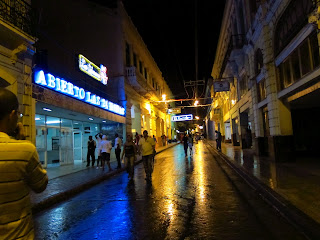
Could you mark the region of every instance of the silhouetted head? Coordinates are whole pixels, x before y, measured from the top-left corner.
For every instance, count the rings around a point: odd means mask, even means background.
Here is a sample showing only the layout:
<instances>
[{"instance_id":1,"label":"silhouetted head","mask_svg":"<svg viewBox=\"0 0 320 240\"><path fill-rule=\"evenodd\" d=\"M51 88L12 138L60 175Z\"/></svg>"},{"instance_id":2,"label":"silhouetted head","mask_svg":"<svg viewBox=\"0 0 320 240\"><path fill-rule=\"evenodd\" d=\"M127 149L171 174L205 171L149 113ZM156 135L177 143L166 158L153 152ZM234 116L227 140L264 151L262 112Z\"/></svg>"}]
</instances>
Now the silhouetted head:
<instances>
[{"instance_id":1,"label":"silhouetted head","mask_svg":"<svg viewBox=\"0 0 320 240\"><path fill-rule=\"evenodd\" d=\"M0 88L0 117L1 131L5 132L9 134L13 132L16 128L18 120L20 116L20 112L18 111L19 105L18 100L15 94L8 90L4 88Z\"/></svg>"},{"instance_id":2,"label":"silhouetted head","mask_svg":"<svg viewBox=\"0 0 320 240\"><path fill-rule=\"evenodd\" d=\"M91 141L92 140L92 136L89 136L89 140Z\"/></svg>"},{"instance_id":3,"label":"silhouetted head","mask_svg":"<svg viewBox=\"0 0 320 240\"><path fill-rule=\"evenodd\" d=\"M120 136L116 133L115 136L116 138Z\"/></svg>"},{"instance_id":4,"label":"silhouetted head","mask_svg":"<svg viewBox=\"0 0 320 240\"><path fill-rule=\"evenodd\" d=\"M148 136L148 131L146 130L143 131L143 135L146 139Z\"/></svg>"}]
</instances>

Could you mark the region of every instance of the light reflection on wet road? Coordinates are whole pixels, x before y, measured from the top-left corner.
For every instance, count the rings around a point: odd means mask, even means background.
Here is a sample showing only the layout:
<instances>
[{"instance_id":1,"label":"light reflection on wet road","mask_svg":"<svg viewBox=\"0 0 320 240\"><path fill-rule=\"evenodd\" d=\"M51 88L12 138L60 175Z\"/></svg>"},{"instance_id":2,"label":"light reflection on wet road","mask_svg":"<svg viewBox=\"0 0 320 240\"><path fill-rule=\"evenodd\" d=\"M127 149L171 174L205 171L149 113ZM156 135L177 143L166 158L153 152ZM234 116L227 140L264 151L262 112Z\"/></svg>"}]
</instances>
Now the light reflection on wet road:
<instances>
[{"instance_id":1,"label":"light reflection on wet road","mask_svg":"<svg viewBox=\"0 0 320 240\"><path fill-rule=\"evenodd\" d=\"M135 168L135 178L133 183L128 182L127 174L123 173L112 178L69 200L35 216L35 223L37 239L135 239L274 239L272 234L261 224L254 212L250 209L221 170L202 142L195 145L193 157L189 156L185 158L182 144L156 155L152 185L146 185L144 172L142 163Z\"/></svg>"}]
</instances>

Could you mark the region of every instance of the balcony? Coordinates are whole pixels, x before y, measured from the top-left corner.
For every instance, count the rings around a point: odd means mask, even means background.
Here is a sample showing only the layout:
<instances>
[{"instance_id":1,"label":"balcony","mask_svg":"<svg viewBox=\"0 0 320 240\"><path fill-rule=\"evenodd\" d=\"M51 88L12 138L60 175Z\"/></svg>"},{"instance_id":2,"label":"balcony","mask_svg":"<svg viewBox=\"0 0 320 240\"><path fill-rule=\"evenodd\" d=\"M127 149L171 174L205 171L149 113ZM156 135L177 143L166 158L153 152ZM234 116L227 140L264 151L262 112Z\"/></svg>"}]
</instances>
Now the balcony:
<instances>
[{"instance_id":1,"label":"balcony","mask_svg":"<svg viewBox=\"0 0 320 240\"><path fill-rule=\"evenodd\" d=\"M13 46L6 46L10 48L14 48L21 44L26 40L30 43L34 43L35 29L35 12L30 5L26 2L22 0L0 0L0 33L2 37L3 43L5 40L9 40Z\"/></svg>"},{"instance_id":2,"label":"balcony","mask_svg":"<svg viewBox=\"0 0 320 240\"><path fill-rule=\"evenodd\" d=\"M129 83L138 93L142 95L149 100L157 101L160 99L158 95L151 85L150 85L144 77L139 71L136 67L132 66L126 68L127 76Z\"/></svg>"}]
</instances>

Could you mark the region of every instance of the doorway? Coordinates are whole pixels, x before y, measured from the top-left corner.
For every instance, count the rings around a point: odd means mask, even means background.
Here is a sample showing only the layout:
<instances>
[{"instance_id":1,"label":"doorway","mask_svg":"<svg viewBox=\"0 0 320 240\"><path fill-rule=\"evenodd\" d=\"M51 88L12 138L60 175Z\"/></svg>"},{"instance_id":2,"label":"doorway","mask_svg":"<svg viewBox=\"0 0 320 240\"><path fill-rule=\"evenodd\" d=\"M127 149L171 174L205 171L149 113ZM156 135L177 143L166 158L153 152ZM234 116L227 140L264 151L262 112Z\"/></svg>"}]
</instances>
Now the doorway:
<instances>
[{"instance_id":1,"label":"doorway","mask_svg":"<svg viewBox=\"0 0 320 240\"><path fill-rule=\"evenodd\" d=\"M73 133L73 154L74 164L82 164L82 133L80 131L76 131L74 132Z\"/></svg>"}]
</instances>

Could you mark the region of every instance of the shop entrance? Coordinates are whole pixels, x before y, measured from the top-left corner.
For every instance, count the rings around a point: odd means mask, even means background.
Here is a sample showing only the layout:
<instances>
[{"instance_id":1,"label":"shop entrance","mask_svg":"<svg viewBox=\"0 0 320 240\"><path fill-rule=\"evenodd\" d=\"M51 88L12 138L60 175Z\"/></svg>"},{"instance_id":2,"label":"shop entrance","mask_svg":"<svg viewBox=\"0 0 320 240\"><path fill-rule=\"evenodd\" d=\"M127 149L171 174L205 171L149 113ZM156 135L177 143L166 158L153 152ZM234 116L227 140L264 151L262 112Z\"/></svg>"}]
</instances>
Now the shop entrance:
<instances>
[{"instance_id":1,"label":"shop entrance","mask_svg":"<svg viewBox=\"0 0 320 240\"><path fill-rule=\"evenodd\" d=\"M292 122L294 145L295 151L298 157L300 155L304 157L310 156L311 157L319 157L318 144L320 137L320 126L319 122L320 114L320 89L315 91L297 99L291 102L290 103Z\"/></svg>"},{"instance_id":2,"label":"shop entrance","mask_svg":"<svg viewBox=\"0 0 320 240\"><path fill-rule=\"evenodd\" d=\"M82 135L80 131L77 131L73 132L73 155L74 163L77 164L82 164L83 159L82 154Z\"/></svg>"}]
</instances>

